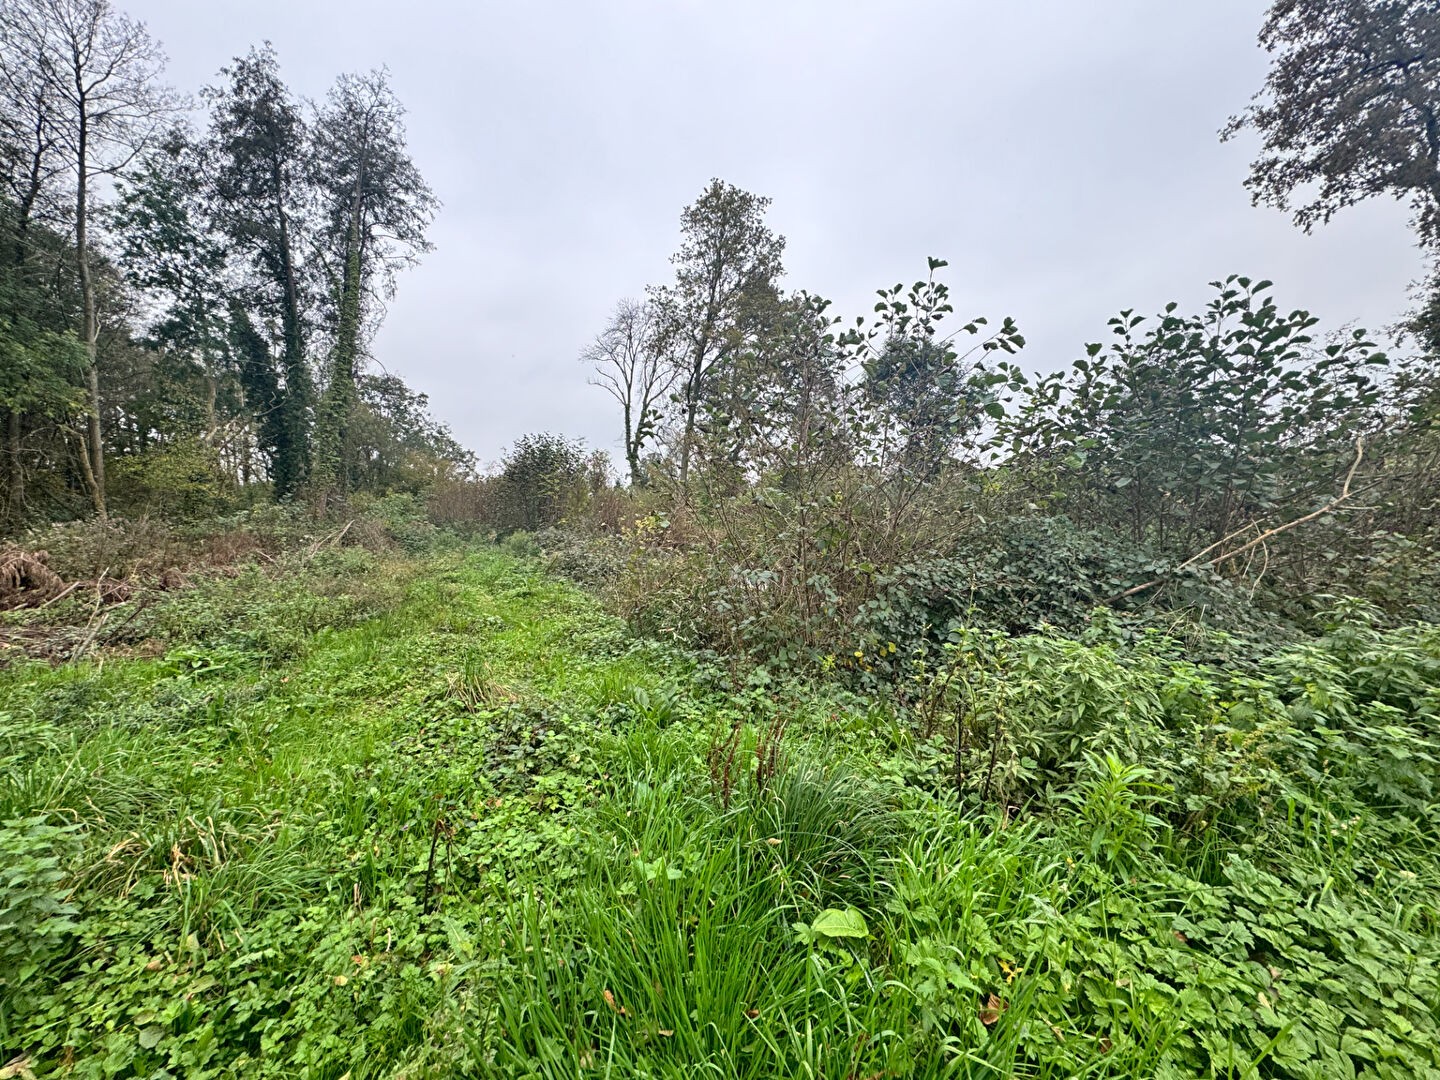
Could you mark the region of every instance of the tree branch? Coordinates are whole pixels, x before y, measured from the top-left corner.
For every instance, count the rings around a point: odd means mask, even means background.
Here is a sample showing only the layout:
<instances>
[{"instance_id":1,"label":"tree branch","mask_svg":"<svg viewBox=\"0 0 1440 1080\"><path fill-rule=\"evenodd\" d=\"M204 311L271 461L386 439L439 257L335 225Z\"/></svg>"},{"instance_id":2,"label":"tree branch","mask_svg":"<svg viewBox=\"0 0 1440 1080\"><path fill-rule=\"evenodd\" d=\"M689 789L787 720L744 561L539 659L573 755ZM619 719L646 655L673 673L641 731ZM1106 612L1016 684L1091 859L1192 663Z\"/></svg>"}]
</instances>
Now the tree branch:
<instances>
[{"instance_id":1,"label":"tree branch","mask_svg":"<svg viewBox=\"0 0 1440 1080\"><path fill-rule=\"evenodd\" d=\"M1364 436L1356 439L1356 454L1345 479L1340 493L1320 508L1293 520L1265 531L1239 547L1201 562L1207 554L1236 536L1254 527L1253 523L1233 533L1181 563L1169 574L1155 578L1110 597L1104 603L1109 605L1161 584L1173 573L1196 566L1211 567L1242 554L1278 535L1282 534L1331 512L1351 497L1352 482L1364 456Z\"/></svg>"}]
</instances>

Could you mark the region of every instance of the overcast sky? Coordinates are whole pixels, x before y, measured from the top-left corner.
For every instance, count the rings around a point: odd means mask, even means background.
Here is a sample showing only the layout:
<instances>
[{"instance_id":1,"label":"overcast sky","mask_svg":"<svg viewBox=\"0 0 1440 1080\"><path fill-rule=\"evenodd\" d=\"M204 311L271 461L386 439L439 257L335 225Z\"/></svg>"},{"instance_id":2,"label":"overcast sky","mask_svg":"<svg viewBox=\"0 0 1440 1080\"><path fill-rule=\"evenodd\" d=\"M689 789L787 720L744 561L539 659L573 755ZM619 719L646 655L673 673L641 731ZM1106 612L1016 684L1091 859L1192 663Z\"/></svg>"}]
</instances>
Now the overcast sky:
<instances>
[{"instance_id":1,"label":"overcast sky","mask_svg":"<svg viewBox=\"0 0 1440 1080\"><path fill-rule=\"evenodd\" d=\"M874 0L508 0L116 0L166 45L172 83L192 92L251 44L270 39L295 93L319 99L337 73L387 65L408 117L412 156L445 205L431 231L437 249L404 277L374 350L381 363L430 396L435 413L487 461L526 431L560 431L615 450L618 419L610 399L588 383L576 354L603 325L614 301L667 278L681 211L714 175L774 199L769 222L787 238L787 285L828 296L847 317L869 311L875 288L923 276L926 256L946 257L958 315L1015 316L1027 339L1024 366L1045 371L1067 364L1118 309L1158 310L1167 300L1203 304L1207 281L1235 272L1273 278L1281 307L1306 306L1330 324L1390 325L1422 268L1400 205L1381 202L1351 210L1309 238L1278 211L1252 208L1242 185L1254 138L1221 145L1215 133L1262 83L1267 58L1254 42L1265 4L1246 0L1164 3L1153 0Z\"/></svg>"}]
</instances>

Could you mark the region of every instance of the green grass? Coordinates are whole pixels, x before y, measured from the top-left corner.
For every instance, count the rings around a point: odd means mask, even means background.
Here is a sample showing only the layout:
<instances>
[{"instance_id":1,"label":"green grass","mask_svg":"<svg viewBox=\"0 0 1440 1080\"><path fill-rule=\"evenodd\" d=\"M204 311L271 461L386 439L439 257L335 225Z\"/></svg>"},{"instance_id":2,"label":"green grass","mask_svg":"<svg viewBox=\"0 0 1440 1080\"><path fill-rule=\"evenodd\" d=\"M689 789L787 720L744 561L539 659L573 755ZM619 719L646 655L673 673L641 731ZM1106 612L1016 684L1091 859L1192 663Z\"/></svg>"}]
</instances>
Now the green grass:
<instances>
[{"instance_id":1,"label":"green grass","mask_svg":"<svg viewBox=\"0 0 1440 1080\"><path fill-rule=\"evenodd\" d=\"M442 551L412 562L345 554L277 576L257 572L178 593L149 624L164 652L0 672L0 1045L13 1076L544 1077L1225 1077L1440 1076L1440 863L1434 813L1357 812L1293 795L1255 817L1242 799L1205 828L1180 827L1134 762L1076 759L1073 779L1047 811L987 811L948 792L936 745L912 738L885 705L821 687L723 693L712 670L658 643L634 639L587 596L507 553ZM1430 732L1380 749L1430 754L1435 691L1420 681L1386 719ZM728 799L712 786L716 746L739 723ZM756 775L755 744L786 722L779 769ZM1325 772L1376 759L1369 743L1343 758L1327 741ZM1010 707L1040 713L1049 700L1039 686ZM1409 799L1414 769L1384 773ZM1401 684L1355 663L1345 677Z\"/></svg>"}]
</instances>

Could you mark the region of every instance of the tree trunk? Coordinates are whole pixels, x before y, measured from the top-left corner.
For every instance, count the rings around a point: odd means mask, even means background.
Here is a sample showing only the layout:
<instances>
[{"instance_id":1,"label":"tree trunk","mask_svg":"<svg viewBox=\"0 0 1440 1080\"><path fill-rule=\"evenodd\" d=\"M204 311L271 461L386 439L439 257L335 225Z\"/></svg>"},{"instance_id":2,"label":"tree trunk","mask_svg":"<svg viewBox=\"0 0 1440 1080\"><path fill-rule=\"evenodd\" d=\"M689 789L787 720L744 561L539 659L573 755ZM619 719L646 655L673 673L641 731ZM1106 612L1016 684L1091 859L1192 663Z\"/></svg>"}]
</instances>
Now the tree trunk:
<instances>
[{"instance_id":1,"label":"tree trunk","mask_svg":"<svg viewBox=\"0 0 1440 1080\"><path fill-rule=\"evenodd\" d=\"M688 479L691 449L695 419L695 401L692 394L687 393L685 424L682 437L680 468L680 484L682 492L688 492Z\"/></svg>"},{"instance_id":2,"label":"tree trunk","mask_svg":"<svg viewBox=\"0 0 1440 1080\"><path fill-rule=\"evenodd\" d=\"M282 293L281 318L284 341L282 361L285 373L285 391L276 404L281 416L282 442L275 448L273 480L277 499L291 495L308 479L310 464L309 430L313 388L310 373L305 361L297 280L292 256L289 220L283 204L284 183L280 162L271 160L272 181L276 195L275 213L278 226L280 272Z\"/></svg>"},{"instance_id":3,"label":"tree trunk","mask_svg":"<svg viewBox=\"0 0 1440 1080\"><path fill-rule=\"evenodd\" d=\"M355 370L358 354L362 268L362 228L364 169L357 171L346 245L346 256L342 280L337 333L317 447L317 462L322 484L343 496L348 488L349 430L356 399Z\"/></svg>"},{"instance_id":4,"label":"tree trunk","mask_svg":"<svg viewBox=\"0 0 1440 1080\"><path fill-rule=\"evenodd\" d=\"M7 492L7 503L8 517L12 522L18 521L23 513L25 504L25 480L21 457L22 413L17 407L9 410L6 429L6 449L8 465Z\"/></svg>"},{"instance_id":5,"label":"tree trunk","mask_svg":"<svg viewBox=\"0 0 1440 1080\"><path fill-rule=\"evenodd\" d=\"M688 479L699 399L701 392L701 383L704 372L704 358L709 345L708 334L702 334L698 343L686 390L686 408L685 425L682 437L680 472L680 484L683 492L688 492Z\"/></svg>"},{"instance_id":6,"label":"tree trunk","mask_svg":"<svg viewBox=\"0 0 1440 1080\"><path fill-rule=\"evenodd\" d=\"M98 312L88 250L88 115L84 104L80 109L77 157L76 224L76 257L82 297L82 334L87 356L86 383L89 401L86 452L90 461L86 477L98 518L102 523L107 520L105 467L98 368Z\"/></svg>"},{"instance_id":7,"label":"tree trunk","mask_svg":"<svg viewBox=\"0 0 1440 1080\"><path fill-rule=\"evenodd\" d=\"M637 425L633 423L632 402L633 389L628 389L622 404L625 435L625 450L627 466L632 485L637 483L639 472L639 440Z\"/></svg>"},{"instance_id":8,"label":"tree trunk","mask_svg":"<svg viewBox=\"0 0 1440 1080\"><path fill-rule=\"evenodd\" d=\"M206 441L213 445L218 431L217 416L218 379L211 371L207 359L204 379L206 388L205 408L206 426Z\"/></svg>"},{"instance_id":9,"label":"tree trunk","mask_svg":"<svg viewBox=\"0 0 1440 1080\"><path fill-rule=\"evenodd\" d=\"M350 426L356 399L355 372L358 350L361 262L360 246L355 242L347 259L343 284L335 356L327 395L330 399L328 411L330 445L328 449L326 467L329 473L324 480L333 483L343 496L348 487L349 443Z\"/></svg>"},{"instance_id":10,"label":"tree trunk","mask_svg":"<svg viewBox=\"0 0 1440 1080\"><path fill-rule=\"evenodd\" d=\"M38 165L36 170L32 170L32 174L25 191L17 205L17 221L15 233L14 260L15 267L23 269L28 257L29 229L34 210L34 206L39 194Z\"/></svg>"},{"instance_id":11,"label":"tree trunk","mask_svg":"<svg viewBox=\"0 0 1440 1080\"><path fill-rule=\"evenodd\" d=\"M19 521L25 506L25 479L21 456L22 412L18 406L8 411L5 440L7 463L7 516L11 522ZM18 202L13 257L14 265L23 279L28 259L29 227L40 188L39 171L39 159L38 154L33 160L24 192Z\"/></svg>"},{"instance_id":12,"label":"tree trunk","mask_svg":"<svg viewBox=\"0 0 1440 1080\"><path fill-rule=\"evenodd\" d=\"M692 362L689 381L686 390L686 419L681 452L680 480L682 492L688 500L688 481L698 405L702 390L702 381L706 371L706 358L719 316L719 290L721 277L723 273L723 257L717 256L713 261L709 275L708 294L704 317Z\"/></svg>"}]
</instances>

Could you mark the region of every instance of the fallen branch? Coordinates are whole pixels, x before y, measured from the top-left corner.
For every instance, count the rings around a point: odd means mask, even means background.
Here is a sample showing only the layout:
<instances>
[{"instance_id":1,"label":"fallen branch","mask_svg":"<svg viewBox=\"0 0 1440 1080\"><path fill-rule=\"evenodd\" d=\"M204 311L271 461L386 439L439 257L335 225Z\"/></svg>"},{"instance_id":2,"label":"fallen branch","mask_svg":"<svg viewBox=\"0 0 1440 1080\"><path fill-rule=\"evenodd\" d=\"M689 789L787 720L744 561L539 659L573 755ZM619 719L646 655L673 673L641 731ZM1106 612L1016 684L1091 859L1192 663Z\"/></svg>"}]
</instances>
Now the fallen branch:
<instances>
[{"instance_id":1,"label":"fallen branch","mask_svg":"<svg viewBox=\"0 0 1440 1080\"><path fill-rule=\"evenodd\" d=\"M332 544L338 544L344 537L355 523L355 519L351 519L343 528L333 535L327 535L316 541L309 549L306 556L306 562L314 558L323 547Z\"/></svg>"},{"instance_id":2,"label":"fallen branch","mask_svg":"<svg viewBox=\"0 0 1440 1080\"><path fill-rule=\"evenodd\" d=\"M1244 553L1274 537L1330 513L1350 498L1352 482L1364 456L1364 436L1356 439L1356 455L1348 471L1339 494L1321 507L1298 518L1263 532L1238 547L1200 562L1206 555L1236 536L1254 527L1248 525L1206 548L1177 566L1171 574L1197 566L1212 567ZM1168 574L1153 579L1119 593L1104 602L1108 605L1159 585L1172 575Z\"/></svg>"},{"instance_id":3,"label":"fallen branch","mask_svg":"<svg viewBox=\"0 0 1440 1080\"><path fill-rule=\"evenodd\" d=\"M38 609L42 610L61 600L75 590L85 583L82 581L74 581L62 591L40 605Z\"/></svg>"}]
</instances>

